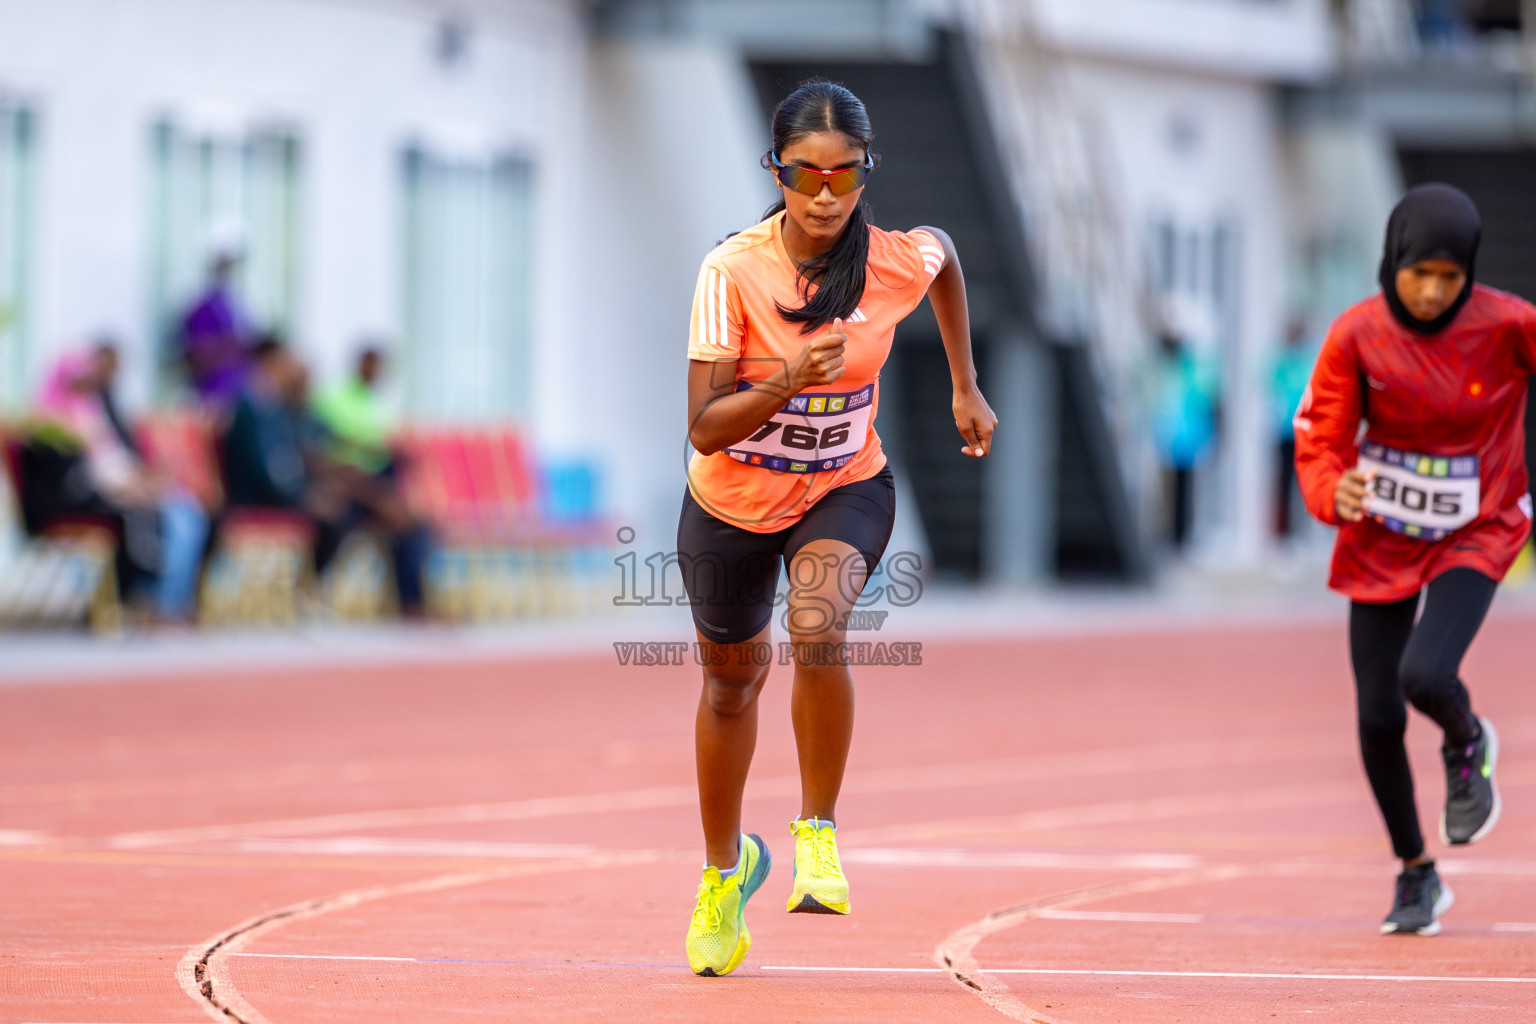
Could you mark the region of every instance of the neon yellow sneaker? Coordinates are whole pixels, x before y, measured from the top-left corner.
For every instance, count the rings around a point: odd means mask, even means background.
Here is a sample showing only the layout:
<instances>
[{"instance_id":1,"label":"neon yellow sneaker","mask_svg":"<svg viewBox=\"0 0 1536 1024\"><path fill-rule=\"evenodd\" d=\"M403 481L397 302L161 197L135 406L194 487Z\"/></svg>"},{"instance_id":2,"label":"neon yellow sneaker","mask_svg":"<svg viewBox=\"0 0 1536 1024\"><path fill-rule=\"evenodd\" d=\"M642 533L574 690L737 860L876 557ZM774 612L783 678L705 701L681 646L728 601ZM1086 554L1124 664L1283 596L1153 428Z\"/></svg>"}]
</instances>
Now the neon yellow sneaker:
<instances>
[{"instance_id":1,"label":"neon yellow sneaker","mask_svg":"<svg viewBox=\"0 0 1536 1024\"><path fill-rule=\"evenodd\" d=\"M793 888L786 907L790 913L848 914L850 908L848 885L840 866L834 825L826 819L813 819L793 821L790 827L796 838L796 848L793 869Z\"/></svg>"},{"instance_id":2,"label":"neon yellow sneaker","mask_svg":"<svg viewBox=\"0 0 1536 1024\"><path fill-rule=\"evenodd\" d=\"M714 977L728 974L741 964L751 945L751 938L744 917L746 903L767 878L771 865L769 850L758 835L743 833L740 842L740 858L736 872L722 881L718 867L706 867L697 892L696 903L686 940L686 948L689 965L696 975Z\"/></svg>"}]
</instances>

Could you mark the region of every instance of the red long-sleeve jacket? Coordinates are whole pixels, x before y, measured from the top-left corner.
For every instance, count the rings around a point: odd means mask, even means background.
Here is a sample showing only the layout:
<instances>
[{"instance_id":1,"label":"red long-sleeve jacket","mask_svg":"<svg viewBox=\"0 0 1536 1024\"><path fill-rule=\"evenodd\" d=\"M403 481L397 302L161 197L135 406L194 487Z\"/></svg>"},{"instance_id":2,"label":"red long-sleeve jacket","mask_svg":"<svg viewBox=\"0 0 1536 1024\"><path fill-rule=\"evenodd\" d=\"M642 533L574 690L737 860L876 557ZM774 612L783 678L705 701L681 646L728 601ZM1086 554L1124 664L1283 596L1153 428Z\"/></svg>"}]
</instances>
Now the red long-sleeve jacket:
<instances>
[{"instance_id":1,"label":"red long-sleeve jacket","mask_svg":"<svg viewBox=\"0 0 1536 1024\"><path fill-rule=\"evenodd\" d=\"M1380 293L1351 307L1330 328L1295 419L1297 474L1309 511L1321 521L1340 526L1333 555L1329 586L1361 602L1382 603L1406 599L1449 568L1468 567L1501 581L1524 544L1531 530L1531 506L1524 458L1527 381L1536 365L1536 307L1514 296L1476 284L1473 295L1447 329L1426 338L1399 325ZM1475 456L1480 492L1473 520L1436 540L1403 532L1402 524L1380 513L1387 506L1371 497L1366 519L1341 525L1333 503L1340 475L1359 461L1362 443L1393 450L1388 456L1445 475L1447 464L1469 466Z\"/></svg>"}]
</instances>

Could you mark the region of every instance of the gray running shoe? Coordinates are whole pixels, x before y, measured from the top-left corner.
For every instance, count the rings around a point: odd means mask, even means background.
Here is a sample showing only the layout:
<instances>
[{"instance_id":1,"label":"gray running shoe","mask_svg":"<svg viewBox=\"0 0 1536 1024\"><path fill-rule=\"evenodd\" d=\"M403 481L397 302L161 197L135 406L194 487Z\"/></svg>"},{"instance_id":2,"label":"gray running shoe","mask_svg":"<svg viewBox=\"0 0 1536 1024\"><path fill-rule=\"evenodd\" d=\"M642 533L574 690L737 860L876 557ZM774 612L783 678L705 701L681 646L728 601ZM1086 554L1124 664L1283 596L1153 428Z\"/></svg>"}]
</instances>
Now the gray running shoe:
<instances>
[{"instance_id":1,"label":"gray running shoe","mask_svg":"<svg viewBox=\"0 0 1536 1024\"><path fill-rule=\"evenodd\" d=\"M1381 934L1416 934L1422 936L1432 936L1440 933L1441 927L1438 919L1453 904L1454 896L1450 889L1441 882L1433 862L1405 869L1397 876L1394 906L1381 926Z\"/></svg>"},{"instance_id":2,"label":"gray running shoe","mask_svg":"<svg viewBox=\"0 0 1536 1024\"><path fill-rule=\"evenodd\" d=\"M1495 783L1494 772L1498 755L1498 738L1493 726L1486 718L1480 718L1482 733L1477 740L1461 749L1442 748L1447 778L1447 798L1440 825L1440 836L1449 845L1471 844L1482 840L1496 825L1501 813L1501 800Z\"/></svg>"}]
</instances>

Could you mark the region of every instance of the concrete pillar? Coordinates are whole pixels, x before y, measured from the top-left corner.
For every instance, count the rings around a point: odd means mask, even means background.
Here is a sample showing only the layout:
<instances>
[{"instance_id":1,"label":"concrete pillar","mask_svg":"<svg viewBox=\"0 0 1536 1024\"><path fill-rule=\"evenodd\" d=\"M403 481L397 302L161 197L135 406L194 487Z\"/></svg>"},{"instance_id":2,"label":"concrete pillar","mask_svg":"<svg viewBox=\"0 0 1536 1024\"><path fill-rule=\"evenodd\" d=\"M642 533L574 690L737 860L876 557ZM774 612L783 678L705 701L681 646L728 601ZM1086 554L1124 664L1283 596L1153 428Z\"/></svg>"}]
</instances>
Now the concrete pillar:
<instances>
[{"instance_id":1,"label":"concrete pillar","mask_svg":"<svg viewBox=\"0 0 1536 1024\"><path fill-rule=\"evenodd\" d=\"M1055 571L1055 511L1058 438L1058 385L1055 359L1045 345L1017 332L996 335L989 354L988 373L980 385L999 422L992 449L985 459L983 537L983 577L991 582L1012 586L1032 586L1048 581Z\"/></svg>"}]
</instances>

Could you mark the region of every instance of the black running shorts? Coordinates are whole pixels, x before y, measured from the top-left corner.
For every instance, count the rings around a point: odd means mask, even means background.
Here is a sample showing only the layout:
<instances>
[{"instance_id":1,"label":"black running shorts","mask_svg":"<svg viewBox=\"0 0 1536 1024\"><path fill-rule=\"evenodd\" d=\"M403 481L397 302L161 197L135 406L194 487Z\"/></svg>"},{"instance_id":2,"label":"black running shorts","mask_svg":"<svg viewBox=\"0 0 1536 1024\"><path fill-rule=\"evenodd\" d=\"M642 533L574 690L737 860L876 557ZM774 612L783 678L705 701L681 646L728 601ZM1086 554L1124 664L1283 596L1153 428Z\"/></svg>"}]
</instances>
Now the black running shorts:
<instances>
[{"instance_id":1,"label":"black running shorts","mask_svg":"<svg viewBox=\"0 0 1536 1024\"><path fill-rule=\"evenodd\" d=\"M813 540L833 539L845 542L864 556L869 572L878 564L890 539L895 515L894 479L888 465L871 478L836 487L821 497L799 521L781 531L760 534L721 520L702 508L685 487L677 544L679 566L697 630L709 641L725 644L746 642L756 636L771 621L781 564L791 562L800 549Z\"/></svg>"}]
</instances>

